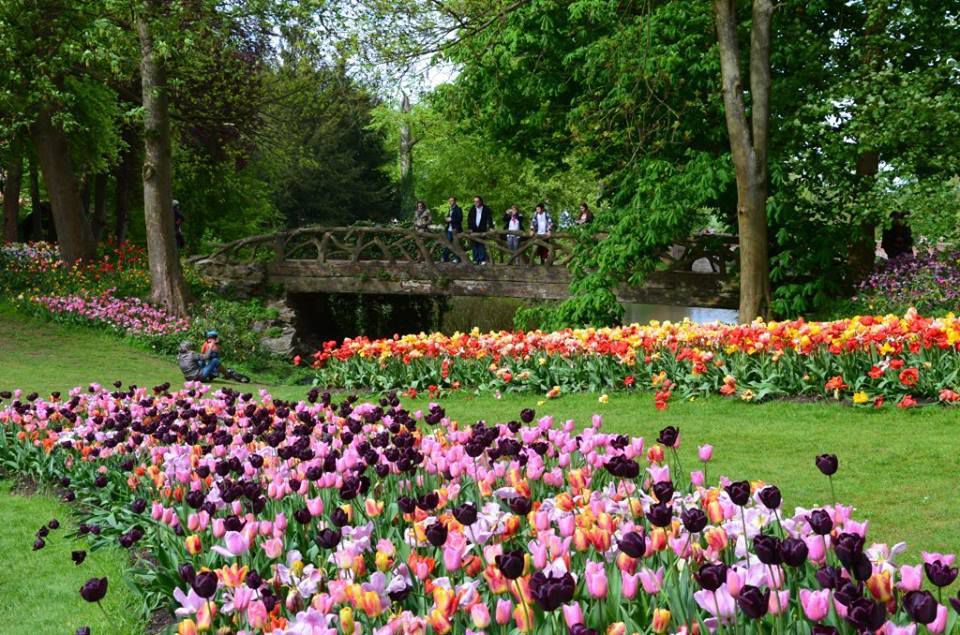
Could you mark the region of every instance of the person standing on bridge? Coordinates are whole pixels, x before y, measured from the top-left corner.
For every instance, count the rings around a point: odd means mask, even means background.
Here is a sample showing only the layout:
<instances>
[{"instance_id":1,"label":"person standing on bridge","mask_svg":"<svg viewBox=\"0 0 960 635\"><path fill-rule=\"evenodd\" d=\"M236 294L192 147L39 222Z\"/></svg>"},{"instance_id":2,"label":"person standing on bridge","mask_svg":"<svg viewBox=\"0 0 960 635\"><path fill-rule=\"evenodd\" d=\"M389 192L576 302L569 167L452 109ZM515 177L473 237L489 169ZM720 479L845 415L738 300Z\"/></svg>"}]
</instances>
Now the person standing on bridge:
<instances>
[{"instance_id":1,"label":"person standing on bridge","mask_svg":"<svg viewBox=\"0 0 960 635\"><path fill-rule=\"evenodd\" d=\"M416 203L413 223L416 231L425 232L429 230L429 226L432 219L431 214L425 202L421 200Z\"/></svg>"},{"instance_id":2,"label":"person standing on bridge","mask_svg":"<svg viewBox=\"0 0 960 635\"><path fill-rule=\"evenodd\" d=\"M474 204L468 212L468 227L470 232L479 233L484 233L493 228L493 214L491 208L485 205L483 199L479 196L475 196L473 200ZM472 241L472 251L475 264L486 264L488 260L486 245L478 241Z\"/></svg>"},{"instance_id":3,"label":"person standing on bridge","mask_svg":"<svg viewBox=\"0 0 960 635\"><path fill-rule=\"evenodd\" d=\"M517 205L513 205L504 213L504 228L507 232L506 239L507 245L511 252L515 252L519 250L520 237L519 233L523 231L523 217Z\"/></svg>"},{"instance_id":4,"label":"person standing on bridge","mask_svg":"<svg viewBox=\"0 0 960 635\"><path fill-rule=\"evenodd\" d=\"M534 217L531 224L531 233L537 238L544 242L549 238L553 230L553 222L543 202L536 206ZM549 253L549 249L545 244L537 245L536 253L540 260L541 264L545 264Z\"/></svg>"},{"instance_id":5,"label":"person standing on bridge","mask_svg":"<svg viewBox=\"0 0 960 635\"><path fill-rule=\"evenodd\" d=\"M579 216L575 224L581 225L585 225L590 224L593 220L594 216L586 202L582 202L579 207Z\"/></svg>"},{"instance_id":6,"label":"person standing on bridge","mask_svg":"<svg viewBox=\"0 0 960 635\"><path fill-rule=\"evenodd\" d=\"M449 210L446 219L446 233L448 241L453 244L456 239L456 235L463 232L463 211L457 203L456 197L450 197L448 202L449 204ZM452 261L459 262L459 258L452 253L450 249L444 249L444 262Z\"/></svg>"}]
</instances>

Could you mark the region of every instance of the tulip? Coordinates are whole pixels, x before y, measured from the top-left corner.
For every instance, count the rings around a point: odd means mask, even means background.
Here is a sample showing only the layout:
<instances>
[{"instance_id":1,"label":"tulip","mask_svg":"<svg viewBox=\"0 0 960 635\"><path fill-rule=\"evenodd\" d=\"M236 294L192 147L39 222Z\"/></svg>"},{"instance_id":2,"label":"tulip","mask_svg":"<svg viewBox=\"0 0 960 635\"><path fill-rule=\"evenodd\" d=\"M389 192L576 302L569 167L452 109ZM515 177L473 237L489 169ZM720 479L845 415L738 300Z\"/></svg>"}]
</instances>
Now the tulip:
<instances>
[{"instance_id":1,"label":"tulip","mask_svg":"<svg viewBox=\"0 0 960 635\"><path fill-rule=\"evenodd\" d=\"M103 578L91 578L80 588L80 593L84 600L91 603L100 602L106 595L108 587L108 581L106 577Z\"/></svg>"},{"instance_id":2,"label":"tulip","mask_svg":"<svg viewBox=\"0 0 960 635\"><path fill-rule=\"evenodd\" d=\"M705 482L705 475L702 470L690 471L690 478L691 484L695 487L703 487Z\"/></svg>"},{"instance_id":3,"label":"tulip","mask_svg":"<svg viewBox=\"0 0 960 635\"><path fill-rule=\"evenodd\" d=\"M752 619L759 619L766 615L769 609L770 593L769 589L763 590L751 585L743 585L737 598L737 604L746 616Z\"/></svg>"},{"instance_id":4,"label":"tulip","mask_svg":"<svg viewBox=\"0 0 960 635\"><path fill-rule=\"evenodd\" d=\"M830 454L821 454L816 457L815 462L816 466L824 475L831 476L837 472L838 468L838 460L836 455Z\"/></svg>"},{"instance_id":5,"label":"tulip","mask_svg":"<svg viewBox=\"0 0 960 635\"><path fill-rule=\"evenodd\" d=\"M568 628L572 628L578 624L582 624L584 619L582 610L578 602L574 602L569 604L565 604L562 609L564 620Z\"/></svg>"},{"instance_id":6,"label":"tulip","mask_svg":"<svg viewBox=\"0 0 960 635\"><path fill-rule=\"evenodd\" d=\"M177 630L177 635L197 635L198 631L197 624L193 620L188 618L189 619L185 619L178 623Z\"/></svg>"},{"instance_id":7,"label":"tulip","mask_svg":"<svg viewBox=\"0 0 960 635\"><path fill-rule=\"evenodd\" d=\"M662 566L655 572L647 568L643 568L639 571L639 575L644 591L650 595L655 595L660 592L663 582L665 571Z\"/></svg>"},{"instance_id":8,"label":"tulip","mask_svg":"<svg viewBox=\"0 0 960 635\"><path fill-rule=\"evenodd\" d=\"M184 542L187 553L191 555L197 555L202 550L202 546L200 536L195 534L186 537Z\"/></svg>"},{"instance_id":9,"label":"tulip","mask_svg":"<svg viewBox=\"0 0 960 635\"><path fill-rule=\"evenodd\" d=\"M607 594L607 580L605 568L602 563L591 561L586 562L584 577L585 577L587 589L590 595L595 598L604 598Z\"/></svg>"},{"instance_id":10,"label":"tulip","mask_svg":"<svg viewBox=\"0 0 960 635\"><path fill-rule=\"evenodd\" d=\"M495 621L500 625L505 625L510 622L513 606L512 600L507 599L502 599L497 601L495 612Z\"/></svg>"},{"instance_id":11,"label":"tulip","mask_svg":"<svg viewBox=\"0 0 960 635\"><path fill-rule=\"evenodd\" d=\"M937 587L945 587L951 585L958 575L958 568L952 567L940 560L930 562L925 562L923 566L928 579Z\"/></svg>"},{"instance_id":12,"label":"tulip","mask_svg":"<svg viewBox=\"0 0 960 635\"><path fill-rule=\"evenodd\" d=\"M829 607L830 593L829 589L823 589L818 591L814 591L807 589L801 589L799 593L801 605L804 613L808 619L814 622L818 622L824 619L829 613Z\"/></svg>"},{"instance_id":13,"label":"tulip","mask_svg":"<svg viewBox=\"0 0 960 635\"><path fill-rule=\"evenodd\" d=\"M910 591L904 596L903 603L903 607L910 617L917 623L927 625L931 623L936 619L938 610L938 604L936 600L929 591Z\"/></svg>"},{"instance_id":14,"label":"tulip","mask_svg":"<svg viewBox=\"0 0 960 635\"><path fill-rule=\"evenodd\" d=\"M621 594L628 599L633 599L636 595L640 585L640 577L639 573L631 573L621 570Z\"/></svg>"},{"instance_id":15,"label":"tulip","mask_svg":"<svg viewBox=\"0 0 960 635\"><path fill-rule=\"evenodd\" d=\"M705 463L711 461L713 454L713 446L709 444L705 444L698 447L698 457L700 461Z\"/></svg>"},{"instance_id":16,"label":"tulip","mask_svg":"<svg viewBox=\"0 0 960 635\"><path fill-rule=\"evenodd\" d=\"M491 618L489 610L486 604L482 602L479 602L470 608L470 614L472 622L475 628L480 629L485 629L491 623Z\"/></svg>"},{"instance_id":17,"label":"tulip","mask_svg":"<svg viewBox=\"0 0 960 635\"><path fill-rule=\"evenodd\" d=\"M339 609L339 618L341 629L344 633L353 633L354 629L354 617L352 607L346 606Z\"/></svg>"},{"instance_id":18,"label":"tulip","mask_svg":"<svg viewBox=\"0 0 960 635\"><path fill-rule=\"evenodd\" d=\"M495 557L495 563L500 572L509 580L514 580L520 577L523 573L525 566L525 557L522 550L518 549L517 550L507 551L502 554Z\"/></svg>"},{"instance_id":19,"label":"tulip","mask_svg":"<svg viewBox=\"0 0 960 635\"><path fill-rule=\"evenodd\" d=\"M671 619L671 613L669 610L661 608L656 608L653 612L651 628L654 633L661 635L669 630L669 627Z\"/></svg>"}]
</instances>

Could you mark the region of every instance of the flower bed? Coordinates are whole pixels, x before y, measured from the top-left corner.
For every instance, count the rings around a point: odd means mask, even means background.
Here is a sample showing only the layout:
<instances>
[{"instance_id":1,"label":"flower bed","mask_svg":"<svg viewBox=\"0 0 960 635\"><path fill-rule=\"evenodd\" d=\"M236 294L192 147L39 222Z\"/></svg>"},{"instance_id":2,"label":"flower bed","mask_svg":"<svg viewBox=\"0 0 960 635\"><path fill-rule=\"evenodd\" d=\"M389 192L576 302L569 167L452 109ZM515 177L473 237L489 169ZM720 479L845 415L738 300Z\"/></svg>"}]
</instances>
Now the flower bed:
<instances>
[{"instance_id":1,"label":"flower bed","mask_svg":"<svg viewBox=\"0 0 960 635\"><path fill-rule=\"evenodd\" d=\"M121 298L115 297L111 288L98 295L82 294L63 296L43 296L31 297L29 301L62 321L74 321L82 323L106 326L122 334L137 336L160 336L186 332L189 328L189 320L175 317L137 298Z\"/></svg>"},{"instance_id":2,"label":"flower bed","mask_svg":"<svg viewBox=\"0 0 960 635\"><path fill-rule=\"evenodd\" d=\"M934 634L957 631L956 619L940 597L957 576L953 554L924 553L922 565L897 565L894 559L903 546L867 545L867 523L854 520L851 509L838 503L787 513L776 486L721 478L719 487L708 485L705 472L713 449L700 447L703 470L684 472L678 461L679 430L665 427L656 442L603 433L599 416L583 431L524 410L515 422L460 427L435 403L426 412L408 413L392 395L379 404L332 401L314 390L306 402L288 402L190 384L171 394L169 386L107 390L95 385L44 401L36 395L0 395L11 401L0 413L0 457L5 468L61 483L67 500L83 501L81 529L95 544L113 542L147 552L133 579L152 604L176 609L179 633L441 633L520 632L588 634L653 633L916 633L919 624ZM112 582L93 576L76 601L101 600ZM836 457L822 454L812 463L829 479L838 469ZM937 592L924 591L924 576ZM44 548L44 531L33 548ZM960 611L960 599L948 599Z\"/></svg>"},{"instance_id":3,"label":"flower bed","mask_svg":"<svg viewBox=\"0 0 960 635\"><path fill-rule=\"evenodd\" d=\"M960 321L955 317L925 318L910 310L903 316L862 316L829 322L786 321L743 325L668 323L596 329L570 329L554 332L516 332L413 335L377 340L358 338L328 343L312 358L319 385L389 389L439 390L457 388L504 391L599 391L650 385L657 391L655 400L661 408L675 391L683 397L707 394L736 396L746 400L807 395L843 398L858 405L882 405L886 400L909 406L921 399L955 404L960 376Z\"/></svg>"}]
</instances>

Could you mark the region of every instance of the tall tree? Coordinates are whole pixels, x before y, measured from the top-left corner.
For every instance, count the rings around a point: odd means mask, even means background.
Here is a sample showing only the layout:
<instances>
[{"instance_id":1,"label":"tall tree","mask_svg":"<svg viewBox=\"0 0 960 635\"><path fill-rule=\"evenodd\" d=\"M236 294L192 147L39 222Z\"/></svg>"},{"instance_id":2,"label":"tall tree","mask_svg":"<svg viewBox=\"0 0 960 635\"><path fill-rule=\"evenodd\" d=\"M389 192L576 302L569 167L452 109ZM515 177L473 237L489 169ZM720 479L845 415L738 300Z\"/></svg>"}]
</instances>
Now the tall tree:
<instances>
[{"instance_id":1,"label":"tall tree","mask_svg":"<svg viewBox=\"0 0 960 635\"><path fill-rule=\"evenodd\" d=\"M187 292L177 249L172 204L172 157L167 78L163 62L156 47L151 25L151 20L159 3L154 0L148 0L136 23L141 49L141 77L144 120L145 153L143 169L144 213L148 248L148 257L151 280L151 301L162 306L175 315L185 315L187 311Z\"/></svg>"},{"instance_id":2,"label":"tall tree","mask_svg":"<svg viewBox=\"0 0 960 635\"><path fill-rule=\"evenodd\" d=\"M69 141L66 133L55 124L50 110L42 109L32 127L32 136L50 199L60 252L65 262L71 263L83 260L92 260L96 255L96 247L88 219L84 213L79 184L71 158Z\"/></svg>"},{"instance_id":3,"label":"tall tree","mask_svg":"<svg viewBox=\"0 0 960 635\"><path fill-rule=\"evenodd\" d=\"M402 92L400 108L399 153L399 181L401 208L399 218L405 218L412 214L416 201L415 183L414 178L413 149L417 142L411 131L411 103L407 92Z\"/></svg>"},{"instance_id":4,"label":"tall tree","mask_svg":"<svg viewBox=\"0 0 960 635\"><path fill-rule=\"evenodd\" d=\"M768 162L771 79L770 55L771 51L771 29L774 6L771 0L753 0L749 65L749 88L751 109L748 115L744 92L745 85L741 77L741 59L738 39L737 0L714 0L721 69L725 117L736 178L740 271L740 294L739 319L746 323L758 316L769 317L771 308L767 224Z\"/></svg>"}]
</instances>

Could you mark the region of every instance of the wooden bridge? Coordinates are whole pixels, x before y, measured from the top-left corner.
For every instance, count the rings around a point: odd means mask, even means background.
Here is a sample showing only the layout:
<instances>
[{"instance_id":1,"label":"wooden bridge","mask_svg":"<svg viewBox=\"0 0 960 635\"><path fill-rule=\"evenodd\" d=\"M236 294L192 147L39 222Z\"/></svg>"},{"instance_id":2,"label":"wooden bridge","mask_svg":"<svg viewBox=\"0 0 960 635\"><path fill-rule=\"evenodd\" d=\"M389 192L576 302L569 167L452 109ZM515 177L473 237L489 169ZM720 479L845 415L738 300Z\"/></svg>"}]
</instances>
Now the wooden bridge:
<instances>
[{"instance_id":1,"label":"wooden bridge","mask_svg":"<svg viewBox=\"0 0 960 635\"><path fill-rule=\"evenodd\" d=\"M277 284L289 293L343 293L511 297L548 300L568 298L571 276L568 267L577 249L589 249L605 235L554 233L548 238L517 234L520 243L516 251L509 249L504 231L459 234L450 242L444 232L424 232L402 227L323 227L317 226L243 239L218 247L212 254L192 259L202 276L251 290ZM622 302L727 308L738 308L737 278L729 270L736 257L736 238L724 235L703 235L673 246L661 255L661 267L647 276L641 286L620 285L616 293ZM470 260L470 246L475 242L485 245L489 262L479 266Z\"/></svg>"}]
</instances>

